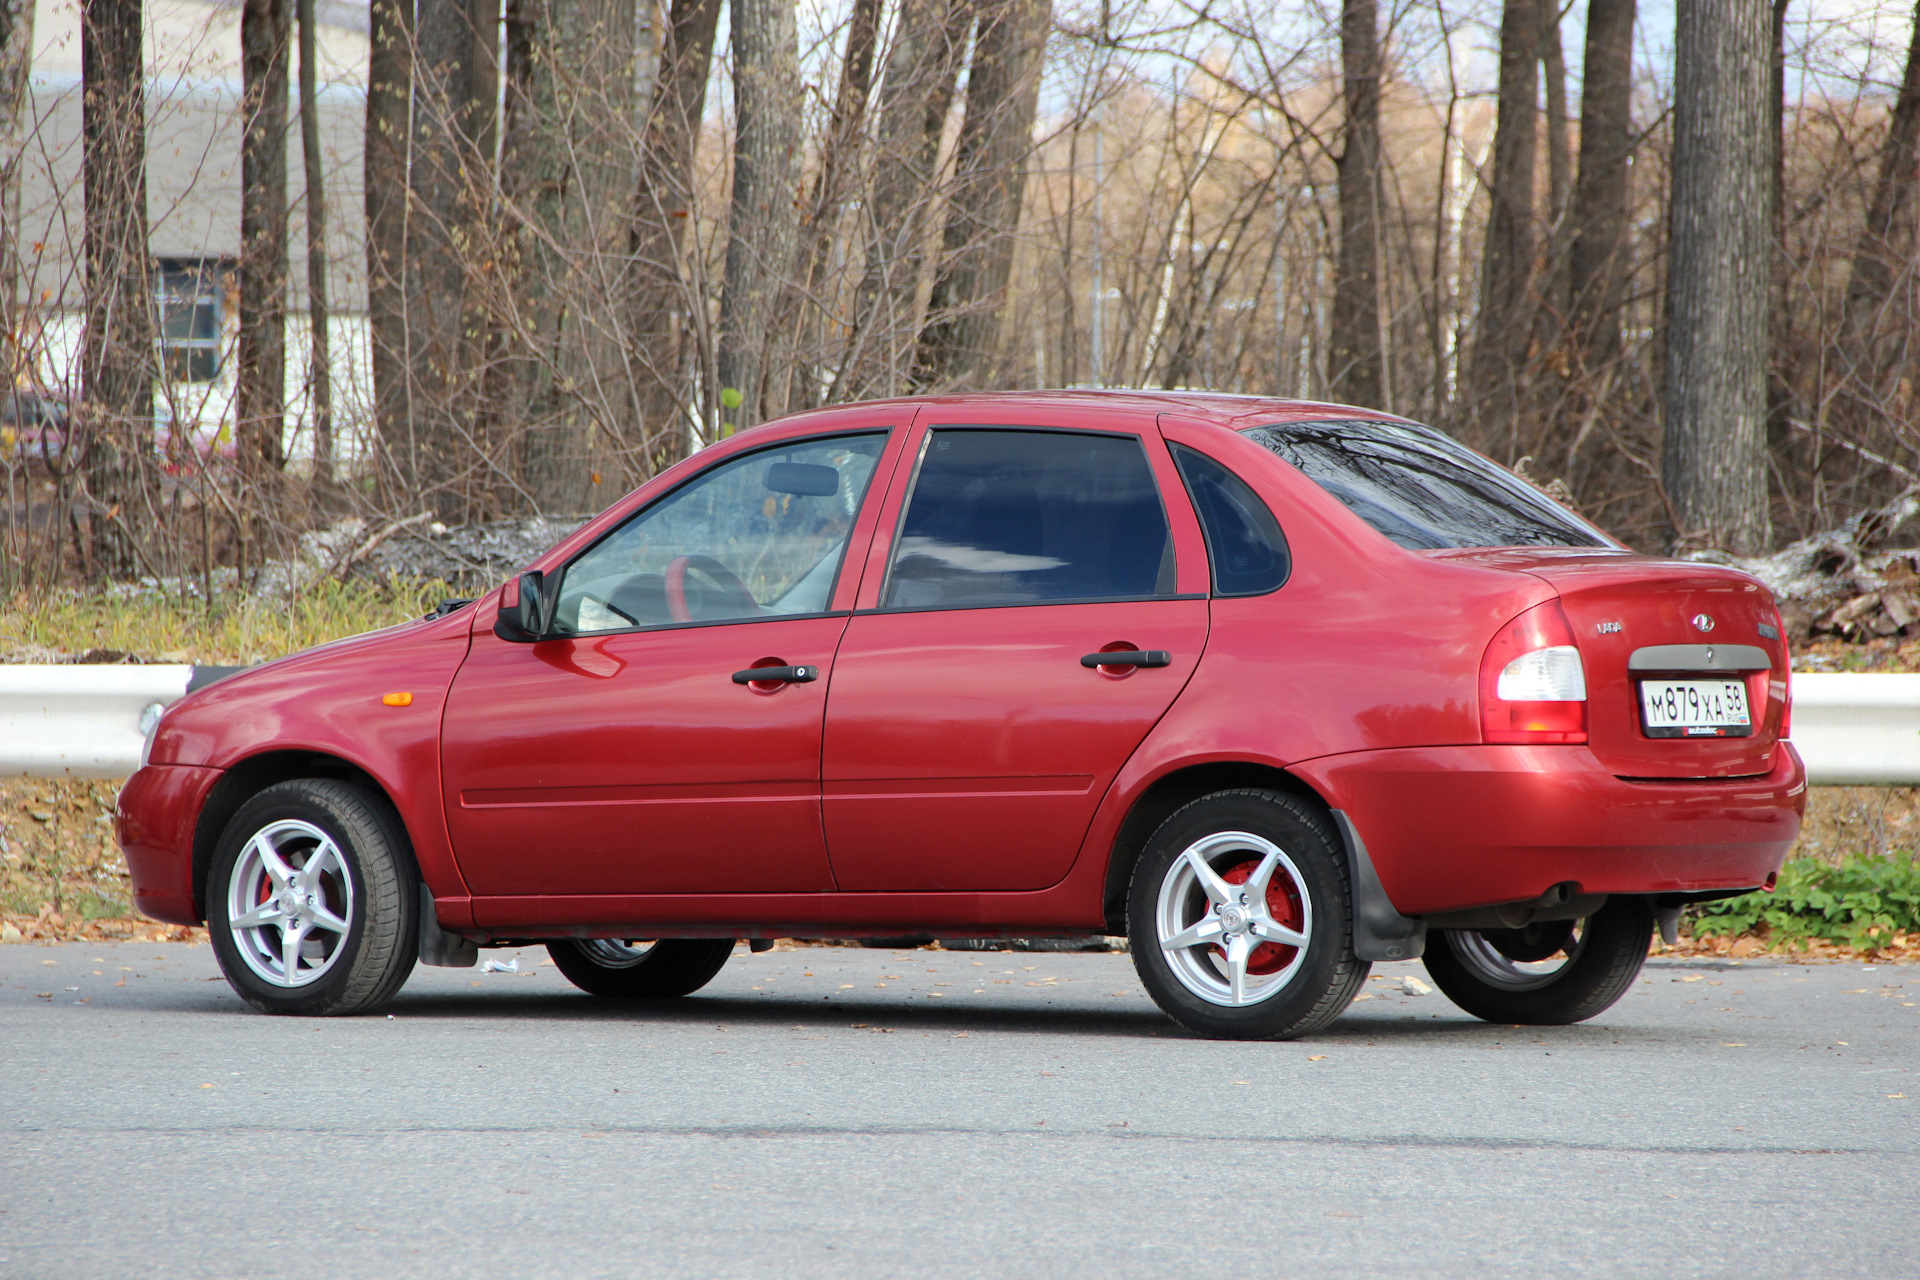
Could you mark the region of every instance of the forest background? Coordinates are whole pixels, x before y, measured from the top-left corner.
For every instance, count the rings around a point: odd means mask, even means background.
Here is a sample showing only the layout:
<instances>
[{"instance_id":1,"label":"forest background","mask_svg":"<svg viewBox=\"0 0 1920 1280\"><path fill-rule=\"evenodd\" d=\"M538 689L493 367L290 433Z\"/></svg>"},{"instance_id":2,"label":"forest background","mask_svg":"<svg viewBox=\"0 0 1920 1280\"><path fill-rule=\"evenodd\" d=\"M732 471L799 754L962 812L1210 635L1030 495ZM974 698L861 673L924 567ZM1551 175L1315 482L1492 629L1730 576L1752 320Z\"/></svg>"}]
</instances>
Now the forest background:
<instances>
[{"instance_id":1,"label":"forest background","mask_svg":"<svg viewBox=\"0 0 1920 1280\"><path fill-rule=\"evenodd\" d=\"M143 0L81 0L84 220L72 291L84 311L81 359L66 386L45 387L40 298L22 291L18 176L39 144L28 92L31 0L0 3L0 291L10 385L64 405L60 446L11 450L1 590L64 579L142 578L212 595L219 569L246 580L304 529L356 515L370 527L594 511L700 443L795 408L914 391L1080 385L1176 387L1322 398L1382 408L1434 424L1555 490L1633 546L1752 554L1888 507L1915 485L1916 188L1920 188L1920 68L1912 13L1862 0L1687 0L1637 11L1636 0L1359 0L1278 7L1238 0L853 0L823 8L760 0L372 0L358 206L329 208L313 108L312 0L243 2L236 419L226 448L200 451L153 428L170 372L158 357L146 170L153 108ZM371 395L337 396L343 352L287 340L290 319L327 334L326 225L364 228L363 291L332 305L365 310ZM297 413L283 390L290 358L307 362Z\"/></svg>"}]
</instances>

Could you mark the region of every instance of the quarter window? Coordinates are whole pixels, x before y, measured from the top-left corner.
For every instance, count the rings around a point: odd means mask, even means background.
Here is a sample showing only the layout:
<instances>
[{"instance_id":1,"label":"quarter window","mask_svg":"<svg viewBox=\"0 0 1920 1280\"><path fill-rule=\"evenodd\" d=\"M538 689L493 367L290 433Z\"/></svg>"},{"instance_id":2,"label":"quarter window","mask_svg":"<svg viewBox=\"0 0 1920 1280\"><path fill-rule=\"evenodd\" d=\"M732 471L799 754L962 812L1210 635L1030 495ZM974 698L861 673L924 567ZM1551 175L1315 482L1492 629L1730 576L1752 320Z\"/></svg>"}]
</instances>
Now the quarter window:
<instances>
[{"instance_id":1,"label":"quarter window","mask_svg":"<svg viewBox=\"0 0 1920 1280\"><path fill-rule=\"evenodd\" d=\"M892 608L947 608L1048 601L1134 599L1174 593L1174 560L1166 514L1138 437L1081 433L960 428L932 431L894 551L884 606Z\"/></svg>"},{"instance_id":2,"label":"quarter window","mask_svg":"<svg viewBox=\"0 0 1920 1280\"><path fill-rule=\"evenodd\" d=\"M1221 596L1257 595L1273 591L1286 582L1291 566L1286 540L1270 509L1245 482L1210 457L1177 444L1172 451L1203 526L1211 562L1214 594Z\"/></svg>"},{"instance_id":3,"label":"quarter window","mask_svg":"<svg viewBox=\"0 0 1920 1280\"><path fill-rule=\"evenodd\" d=\"M718 465L646 509L575 560L565 571L555 620L559 632L583 634L676 623L727 621L761 616L815 613L826 610L853 523L886 440L884 432L801 441L748 454Z\"/></svg>"}]
</instances>

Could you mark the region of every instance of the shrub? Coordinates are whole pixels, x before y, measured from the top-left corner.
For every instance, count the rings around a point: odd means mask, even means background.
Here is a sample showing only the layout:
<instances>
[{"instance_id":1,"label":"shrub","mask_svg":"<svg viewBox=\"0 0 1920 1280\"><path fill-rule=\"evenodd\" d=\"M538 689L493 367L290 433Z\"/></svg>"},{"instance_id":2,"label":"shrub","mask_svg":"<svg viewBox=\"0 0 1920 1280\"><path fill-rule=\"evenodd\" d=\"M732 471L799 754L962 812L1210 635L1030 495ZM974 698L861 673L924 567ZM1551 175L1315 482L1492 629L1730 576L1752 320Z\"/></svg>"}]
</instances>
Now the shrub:
<instances>
[{"instance_id":1,"label":"shrub","mask_svg":"<svg viewBox=\"0 0 1920 1280\"><path fill-rule=\"evenodd\" d=\"M1792 948L1815 939L1860 949L1871 949L1890 940L1895 933L1920 933L1920 865L1911 856L1851 856L1834 865L1814 859L1793 859L1783 867L1773 893L1760 892L1699 904L1693 908L1693 932L1697 935L1736 936L1753 932L1773 944Z\"/></svg>"}]
</instances>

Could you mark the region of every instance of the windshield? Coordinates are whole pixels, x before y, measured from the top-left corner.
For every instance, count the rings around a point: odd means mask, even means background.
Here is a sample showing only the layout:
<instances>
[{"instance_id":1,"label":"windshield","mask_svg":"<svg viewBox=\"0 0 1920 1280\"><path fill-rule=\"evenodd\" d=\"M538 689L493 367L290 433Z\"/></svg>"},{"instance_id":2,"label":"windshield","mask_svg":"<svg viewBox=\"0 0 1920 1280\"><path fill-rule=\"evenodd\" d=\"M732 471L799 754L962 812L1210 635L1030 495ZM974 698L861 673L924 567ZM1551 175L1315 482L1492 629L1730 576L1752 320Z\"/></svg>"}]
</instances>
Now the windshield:
<instances>
[{"instance_id":1,"label":"windshield","mask_svg":"<svg viewBox=\"0 0 1920 1280\"><path fill-rule=\"evenodd\" d=\"M1437 431L1416 424L1357 420L1335 420L1279 424L1248 429L1243 433L1295 466L1384 536L1411 550L1526 546L1614 547L1615 541L1502 468Z\"/></svg>"}]
</instances>

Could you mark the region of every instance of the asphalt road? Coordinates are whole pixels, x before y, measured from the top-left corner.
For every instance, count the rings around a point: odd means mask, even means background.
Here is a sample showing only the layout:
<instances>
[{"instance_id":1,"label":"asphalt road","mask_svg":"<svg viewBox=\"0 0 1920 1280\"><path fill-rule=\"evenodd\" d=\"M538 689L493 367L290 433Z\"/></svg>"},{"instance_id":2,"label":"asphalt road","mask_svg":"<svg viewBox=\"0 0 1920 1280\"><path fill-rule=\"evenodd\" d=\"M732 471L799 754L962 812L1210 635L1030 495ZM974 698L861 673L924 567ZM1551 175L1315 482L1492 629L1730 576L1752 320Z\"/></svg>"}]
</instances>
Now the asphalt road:
<instances>
[{"instance_id":1,"label":"asphalt road","mask_svg":"<svg viewBox=\"0 0 1920 1280\"><path fill-rule=\"evenodd\" d=\"M1137 987L1127 956L804 949L738 955L702 995L656 1008L617 1007L573 992L537 949L517 952L522 974L419 969L386 1017L321 1022L256 1016L229 993L204 945L0 946L0 1277L1003 1276L1920 1276L1920 968L1655 961L1626 999L1596 1022L1563 1030L1484 1025L1401 984L1419 965L1379 966L1364 998L1326 1035L1304 1042L1246 1045L1193 1040L1164 1020Z\"/></svg>"}]
</instances>

